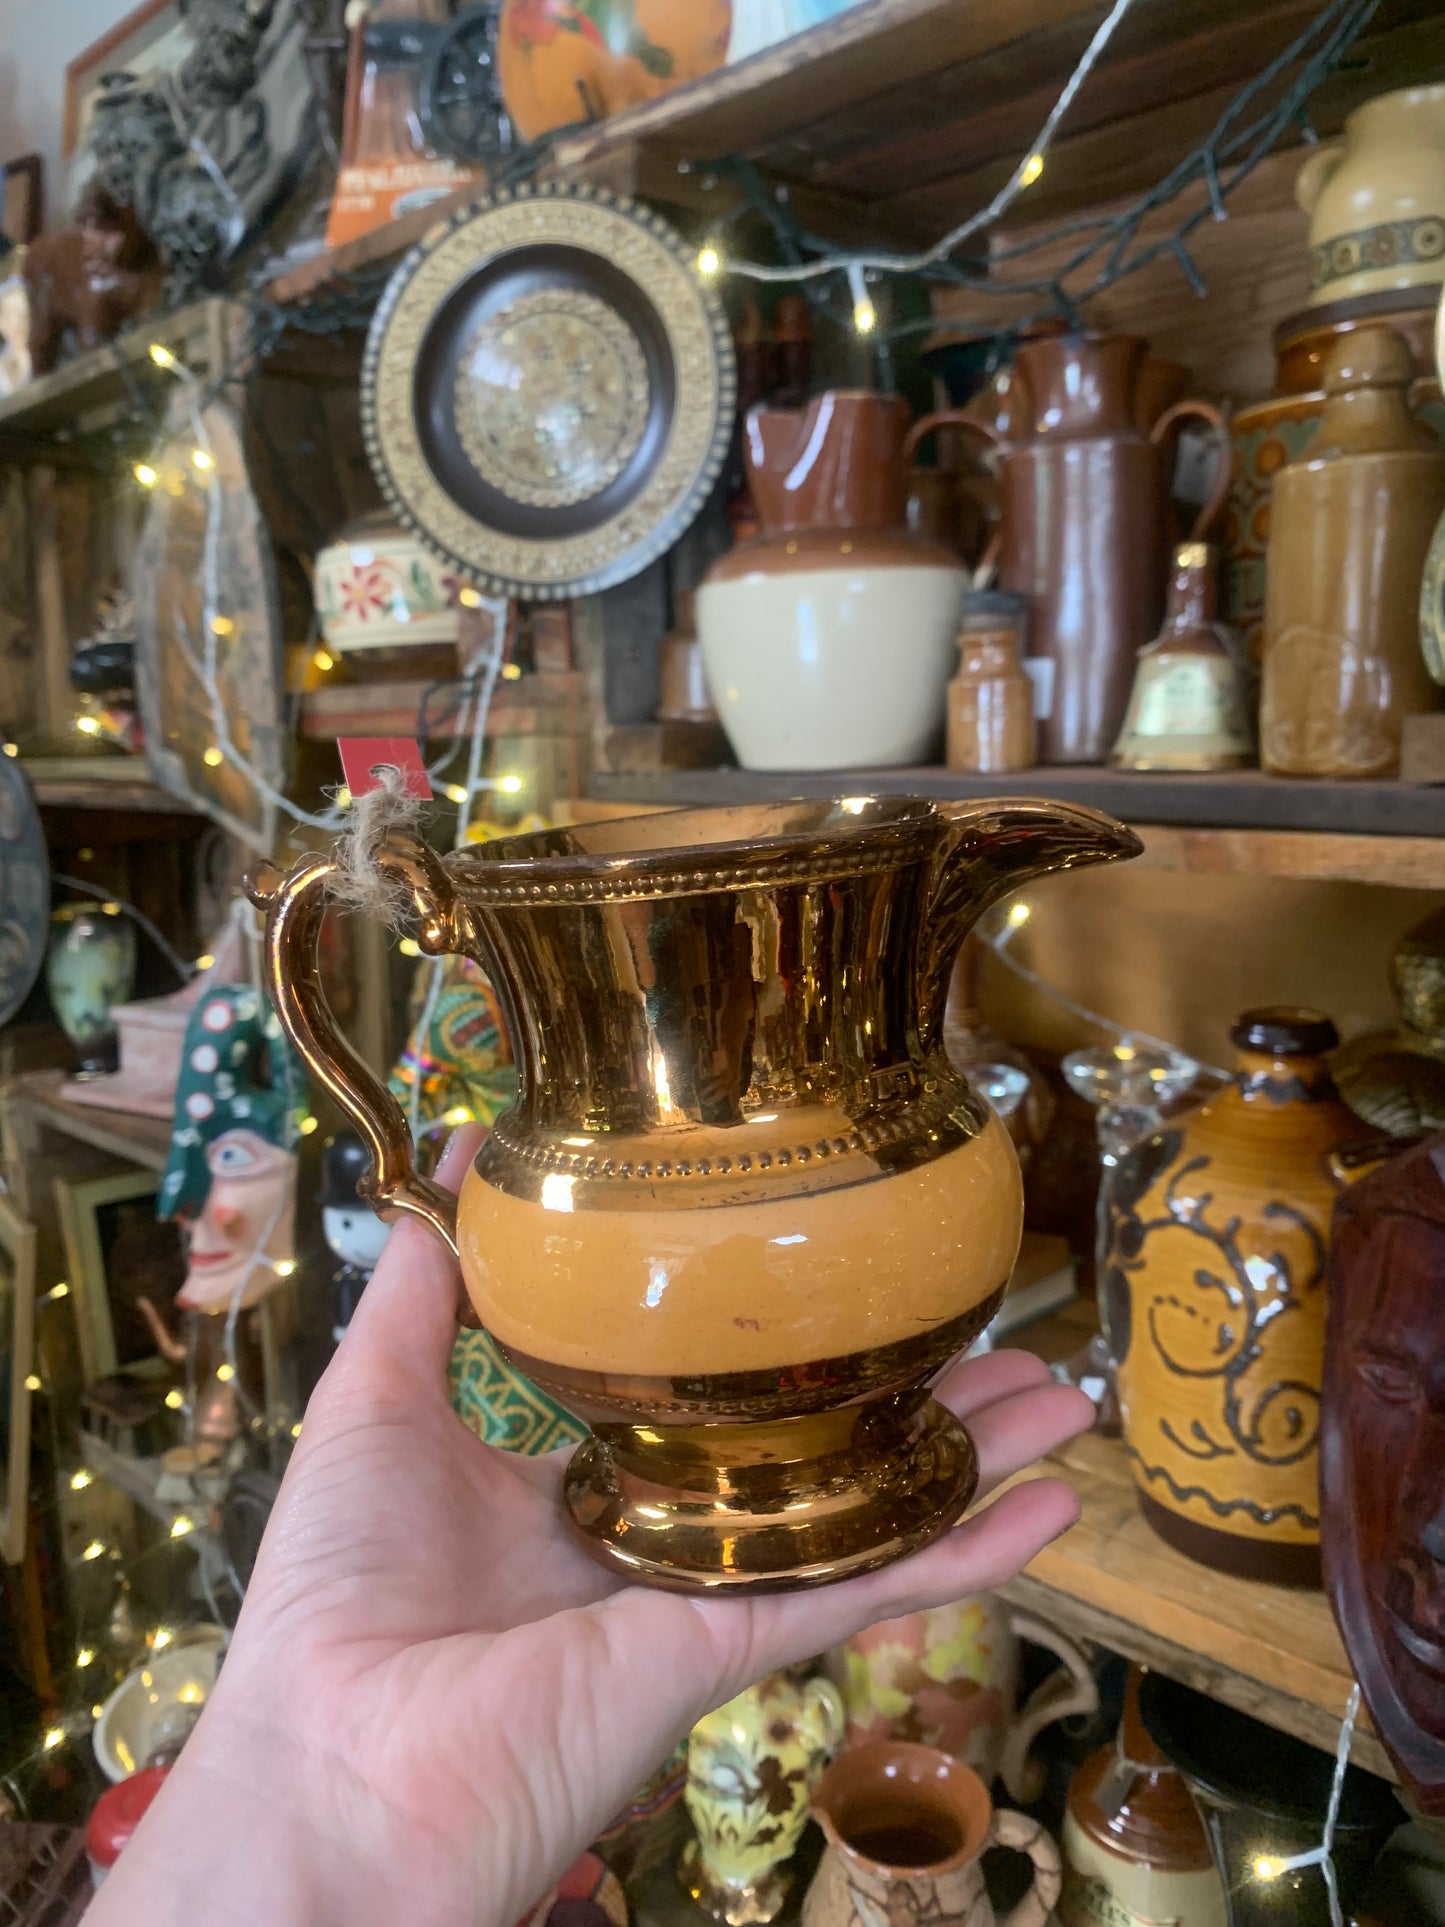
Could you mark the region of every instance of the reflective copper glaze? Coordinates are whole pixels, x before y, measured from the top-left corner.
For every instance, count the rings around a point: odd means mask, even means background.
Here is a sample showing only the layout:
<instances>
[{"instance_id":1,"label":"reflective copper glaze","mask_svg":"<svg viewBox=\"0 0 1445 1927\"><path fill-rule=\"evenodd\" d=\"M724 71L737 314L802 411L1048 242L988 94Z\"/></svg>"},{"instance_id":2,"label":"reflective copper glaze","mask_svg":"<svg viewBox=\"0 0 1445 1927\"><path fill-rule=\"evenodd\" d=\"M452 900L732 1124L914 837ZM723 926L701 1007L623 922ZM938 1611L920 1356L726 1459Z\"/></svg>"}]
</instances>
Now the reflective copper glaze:
<instances>
[{"instance_id":1,"label":"reflective copper glaze","mask_svg":"<svg viewBox=\"0 0 1445 1927\"><path fill-rule=\"evenodd\" d=\"M1044 872L1137 853L1137 838L1090 809L1027 800L965 804L856 797L650 816L496 841L440 861L413 838L389 838L376 861L412 900L424 951L464 950L487 969L505 1006L521 1090L480 1151L458 1205L412 1172L403 1114L336 1032L316 984L314 945L333 861L308 857L284 880L263 881L272 990L287 1033L375 1150L379 1209L422 1214L459 1250L473 1303L508 1356L596 1429L572 1463L567 1502L593 1549L657 1583L688 1587L797 1585L882 1563L944 1531L973 1496L974 1452L960 1424L926 1397L927 1380L984 1324L1014 1261L1022 1209L1017 1168L1005 1131L942 1053L943 1001L959 941L988 904Z\"/></svg>"}]
</instances>

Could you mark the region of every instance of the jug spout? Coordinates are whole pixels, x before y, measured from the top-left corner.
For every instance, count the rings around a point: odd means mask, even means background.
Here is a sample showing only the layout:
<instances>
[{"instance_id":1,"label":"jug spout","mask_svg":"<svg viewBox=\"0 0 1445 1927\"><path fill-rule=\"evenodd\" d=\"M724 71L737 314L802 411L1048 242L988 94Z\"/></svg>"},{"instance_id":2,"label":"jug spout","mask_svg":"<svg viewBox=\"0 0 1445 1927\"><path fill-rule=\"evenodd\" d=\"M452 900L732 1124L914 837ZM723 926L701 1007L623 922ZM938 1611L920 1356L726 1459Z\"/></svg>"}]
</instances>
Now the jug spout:
<instances>
[{"instance_id":1,"label":"jug spout","mask_svg":"<svg viewBox=\"0 0 1445 1927\"><path fill-rule=\"evenodd\" d=\"M944 825L934 857L931 886L925 902L920 940L919 1018L921 1042L930 1050L940 1042L948 984L956 955L965 937L988 908L1038 876L1083 866L1131 858L1142 853L1143 843L1133 831L1103 813L1085 806L1031 799L983 799L939 804Z\"/></svg>"}]
</instances>

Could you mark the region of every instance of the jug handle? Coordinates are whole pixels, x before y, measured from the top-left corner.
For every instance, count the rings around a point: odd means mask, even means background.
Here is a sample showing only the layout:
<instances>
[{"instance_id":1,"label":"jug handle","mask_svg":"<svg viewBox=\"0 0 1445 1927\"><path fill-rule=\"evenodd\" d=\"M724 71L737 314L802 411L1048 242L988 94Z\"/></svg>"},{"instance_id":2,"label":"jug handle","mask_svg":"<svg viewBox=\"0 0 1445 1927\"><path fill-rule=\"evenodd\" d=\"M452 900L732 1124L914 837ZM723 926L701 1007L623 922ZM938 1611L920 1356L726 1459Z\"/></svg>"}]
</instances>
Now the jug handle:
<instances>
[{"instance_id":1,"label":"jug handle","mask_svg":"<svg viewBox=\"0 0 1445 1927\"><path fill-rule=\"evenodd\" d=\"M987 1843L1025 1853L1033 1864L1033 1881L1030 1889L1002 1921L999 1927L1046 1927L1060 1894L1062 1883L1062 1868L1059 1849L1043 1825L1033 1818L1009 1809L995 1809Z\"/></svg>"},{"instance_id":2,"label":"jug handle","mask_svg":"<svg viewBox=\"0 0 1445 1927\"><path fill-rule=\"evenodd\" d=\"M1206 541L1223 508L1232 481L1232 459L1227 424L1221 410L1212 404L1199 399L1187 399L1174 404L1159 417L1151 430L1150 439L1156 449L1161 448L1166 434L1178 421L1193 418L1202 420L1216 432L1219 453L1210 493L1199 511L1192 531L1186 540L1193 543Z\"/></svg>"},{"instance_id":3,"label":"jug handle","mask_svg":"<svg viewBox=\"0 0 1445 1927\"><path fill-rule=\"evenodd\" d=\"M932 413L920 418L910 429L904 443L904 463L910 466L921 442L940 427L954 426L975 432L997 449L1005 449L1008 445L1004 436L994 425L961 409L950 409ZM974 571L976 579L985 580L996 565L1002 544L1002 519L996 516L990 539Z\"/></svg>"},{"instance_id":4,"label":"jug handle","mask_svg":"<svg viewBox=\"0 0 1445 1927\"><path fill-rule=\"evenodd\" d=\"M1424 1133L1418 1138L1398 1139L1381 1135L1352 1141L1337 1147L1326 1155L1326 1166L1333 1181L1342 1190L1370 1175L1384 1164L1423 1139Z\"/></svg>"},{"instance_id":5,"label":"jug handle","mask_svg":"<svg viewBox=\"0 0 1445 1927\"><path fill-rule=\"evenodd\" d=\"M1345 153L1344 139L1317 145L1305 159L1296 176L1295 185L1296 204L1308 216L1313 216L1317 204L1329 179L1343 160Z\"/></svg>"},{"instance_id":6,"label":"jug handle","mask_svg":"<svg viewBox=\"0 0 1445 1927\"><path fill-rule=\"evenodd\" d=\"M314 853L301 858L286 876L268 865L245 881L250 902L266 913L264 965L268 989L281 1026L311 1072L356 1127L372 1155L373 1173L357 1188L385 1222L407 1213L425 1221L457 1256L456 1199L444 1187L416 1172L408 1122L397 1099L339 1030L325 997L317 964L317 944L339 866L334 854ZM414 836L394 832L374 853L382 874L406 887L421 918L420 946L432 954L446 954L461 947L463 911L449 876L432 851Z\"/></svg>"},{"instance_id":7,"label":"jug handle","mask_svg":"<svg viewBox=\"0 0 1445 1927\"><path fill-rule=\"evenodd\" d=\"M1068 1717L1097 1714L1099 1707L1098 1685L1083 1652L1073 1640L1025 1611L1009 1607L1009 1618L1016 1635L1052 1652L1063 1663L1034 1690L1009 1727L1000 1758L999 1774L1010 1797L1027 1802L1037 1798L1043 1786L1039 1765L1028 1757L1034 1740L1044 1727Z\"/></svg>"}]
</instances>

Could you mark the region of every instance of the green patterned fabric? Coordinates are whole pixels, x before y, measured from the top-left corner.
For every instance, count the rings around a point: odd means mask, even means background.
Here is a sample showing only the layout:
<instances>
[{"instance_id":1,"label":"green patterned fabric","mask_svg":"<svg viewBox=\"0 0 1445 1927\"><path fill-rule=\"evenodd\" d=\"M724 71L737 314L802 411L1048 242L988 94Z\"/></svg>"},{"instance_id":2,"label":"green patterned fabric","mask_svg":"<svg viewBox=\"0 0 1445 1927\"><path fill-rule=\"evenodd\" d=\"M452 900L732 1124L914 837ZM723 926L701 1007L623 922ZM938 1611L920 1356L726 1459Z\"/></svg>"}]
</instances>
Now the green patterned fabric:
<instances>
[{"instance_id":1,"label":"green patterned fabric","mask_svg":"<svg viewBox=\"0 0 1445 1927\"><path fill-rule=\"evenodd\" d=\"M484 1442L531 1456L578 1443L588 1435L585 1426L504 1361L489 1336L484 1331L464 1331L458 1335L450 1361L451 1401L459 1416Z\"/></svg>"}]
</instances>

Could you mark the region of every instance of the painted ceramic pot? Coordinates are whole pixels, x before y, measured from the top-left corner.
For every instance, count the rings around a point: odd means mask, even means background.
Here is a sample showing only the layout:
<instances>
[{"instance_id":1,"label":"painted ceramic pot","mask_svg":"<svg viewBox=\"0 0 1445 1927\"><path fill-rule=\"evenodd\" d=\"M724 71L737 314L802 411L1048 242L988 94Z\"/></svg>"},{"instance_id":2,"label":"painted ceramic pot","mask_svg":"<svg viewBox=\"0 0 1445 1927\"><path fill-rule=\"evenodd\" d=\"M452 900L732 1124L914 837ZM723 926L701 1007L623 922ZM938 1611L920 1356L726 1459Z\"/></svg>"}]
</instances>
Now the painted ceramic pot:
<instances>
[{"instance_id":1,"label":"painted ceramic pot","mask_svg":"<svg viewBox=\"0 0 1445 1927\"><path fill-rule=\"evenodd\" d=\"M826 21L858 4L860 0L732 0L732 26L727 55L728 63L736 62Z\"/></svg>"},{"instance_id":2,"label":"painted ceramic pot","mask_svg":"<svg viewBox=\"0 0 1445 1927\"><path fill-rule=\"evenodd\" d=\"M1318 1432L1326 1305L1325 1266L1330 1217L1339 1188L1328 1159L1367 1131L1338 1098L1324 1060L1339 1038L1327 1016L1291 1007L1248 1011L1230 1034L1240 1053L1237 1077L1202 1108L1170 1123L1122 1155L1105 1176L1108 1257L1103 1286L1105 1322L1114 1351L1126 1442L1145 1517L1167 1541L1208 1565L1286 1584L1319 1584Z\"/></svg>"},{"instance_id":3,"label":"painted ceramic pot","mask_svg":"<svg viewBox=\"0 0 1445 1927\"><path fill-rule=\"evenodd\" d=\"M1419 643L1419 589L1434 528L1445 509L1445 450L1405 406L1413 376L1408 350L1388 326L1380 323L1342 339L1326 365L1326 406L1317 434L1303 455L1282 468L1274 483L1267 577L1260 715L1260 763L1273 774L1338 778L1388 777L1398 770L1403 719L1435 709L1438 697Z\"/></svg>"},{"instance_id":4,"label":"painted ceramic pot","mask_svg":"<svg viewBox=\"0 0 1445 1927\"><path fill-rule=\"evenodd\" d=\"M674 87L713 71L726 60L733 16L729 0L506 0L499 28L498 61L504 104L522 139L532 141L549 131L589 119L600 119L659 96Z\"/></svg>"},{"instance_id":5,"label":"painted ceramic pot","mask_svg":"<svg viewBox=\"0 0 1445 1927\"><path fill-rule=\"evenodd\" d=\"M421 678L455 676L462 582L451 566L441 561L383 510L359 520L316 556L314 594L323 637L330 650L346 659L355 675Z\"/></svg>"},{"instance_id":6,"label":"painted ceramic pot","mask_svg":"<svg viewBox=\"0 0 1445 1927\"><path fill-rule=\"evenodd\" d=\"M1043 1927L1060 1892L1059 1849L1040 1823L1022 1814L994 1808L983 1781L967 1765L931 1748L898 1742L880 1742L845 1752L819 1781L812 1803L828 1844L804 1905L801 1927L971 1927ZM1006 1847L1028 1856L1034 1871L1028 1891L1000 1921L984 1882L980 1857L991 1847Z\"/></svg>"},{"instance_id":7,"label":"painted ceramic pot","mask_svg":"<svg viewBox=\"0 0 1445 1927\"><path fill-rule=\"evenodd\" d=\"M788 1673L778 1671L696 1723L689 1739L685 1800L696 1831L678 1866L681 1883L706 1914L733 1927L771 1921L782 1908L791 1881L787 1867L808 1821L810 1791L841 1743L844 1721L841 1700L830 1682L818 1678L801 1685Z\"/></svg>"},{"instance_id":8,"label":"painted ceramic pot","mask_svg":"<svg viewBox=\"0 0 1445 1927\"><path fill-rule=\"evenodd\" d=\"M1010 1606L995 1594L984 1593L949 1605L877 1624L831 1651L827 1669L843 1691L850 1747L885 1740L909 1741L945 1752L974 1768L988 1786L999 1776L1013 1799L1029 1800L1039 1792L1040 1778L1028 1754L1043 1727L1068 1716L1098 1712L1098 1690L1086 1658L1073 1642L1043 1622ZM1021 1637L1054 1651L1062 1663L1016 1713Z\"/></svg>"},{"instance_id":9,"label":"painted ceramic pot","mask_svg":"<svg viewBox=\"0 0 1445 1927\"><path fill-rule=\"evenodd\" d=\"M1325 402L1322 391L1281 395L1238 410L1229 421L1232 458L1230 491L1222 524L1224 559L1221 581L1221 611L1226 621L1238 631L1256 660L1262 652L1267 557L1273 485L1284 465L1302 456L1318 430Z\"/></svg>"},{"instance_id":10,"label":"painted ceramic pot","mask_svg":"<svg viewBox=\"0 0 1445 1927\"><path fill-rule=\"evenodd\" d=\"M1302 165L1295 188L1299 204L1310 217L1310 276L1313 302L1404 287L1437 285L1445 278L1445 83L1397 90L1368 101L1346 118L1344 139L1317 147Z\"/></svg>"},{"instance_id":11,"label":"painted ceramic pot","mask_svg":"<svg viewBox=\"0 0 1445 1927\"><path fill-rule=\"evenodd\" d=\"M126 1003L135 987L136 945L133 923L119 911L97 903L91 905L63 904L54 913L46 960L46 984L58 1021L79 1054L82 1075L96 1075L115 1070L117 1059L117 1033L113 1013L115 1005Z\"/></svg>"},{"instance_id":12,"label":"painted ceramic pot","mask_svg":"<svg viewBox=\"0 0 1445 1927\"><path fill-rule=\"evenodd\" d=\"M697 619L710 692L735 752L744 768L803 770L883 767L937 761L966 574L959 554L907 528L906 406L899 396L829 391L801 410L754 408L747 418L747 472L764 532L715 562L697 594Z\"/></svg>"},{"instance_id":13,"label":"painted ceramic pot","mask_svg":"<svg viewBox=\"0 0 1445 1927\"><path fill-rule=\"evenodd\" d=\"M1138 1707L1142 1668L1131 1666L1122 1721L1116 1737L1085 1761L1070 1784L1062 1833L1064 1872L1058 1915L1060 1927L1152 1927L1152 1923L1170 1923L1172 1927L1225 1927L1225 1897L1206 1836L1183 1775L1163 1756L1143 1724Z\"/></svg>"}]
</instances>

